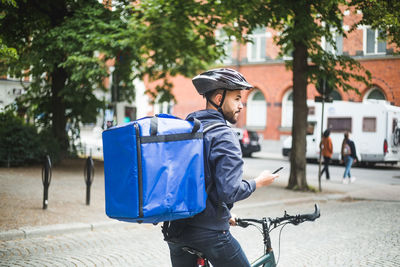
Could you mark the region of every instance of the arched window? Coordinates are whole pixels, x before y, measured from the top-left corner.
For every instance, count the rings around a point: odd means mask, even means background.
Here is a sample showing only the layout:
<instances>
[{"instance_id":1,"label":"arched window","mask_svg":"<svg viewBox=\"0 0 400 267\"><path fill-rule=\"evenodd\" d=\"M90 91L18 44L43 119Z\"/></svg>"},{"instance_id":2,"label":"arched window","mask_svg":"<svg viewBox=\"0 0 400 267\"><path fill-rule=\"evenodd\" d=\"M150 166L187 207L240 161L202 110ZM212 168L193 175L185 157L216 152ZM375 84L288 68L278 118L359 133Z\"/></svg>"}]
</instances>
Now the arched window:
<instances>
[{"instance_id":1,"label":"arched window","mask_svg":"<svg viewBox=\"0 0 400 267\"><path fill-rule=\"evenodd\" d=\"M292 126L293 110L293 90L291 89L287 91L283 97L282 102L282 109L281 126L284 127L290 127Z\"/></svg>"},{"instance_id":2,"label":"arched window","mask_svg":"<svg viewBox=\"0 0 400 267\"><path fill-rule=\"evenodd\" d=\"M267 104L265 100L265 98L262 92L258 90L254 90L249 96L247 103L247 110L246 123L248 127L261 128L265 128L267 124Z\"/></svg>"},{"instance_id":3,"label":"arched window","mask_svg":"<svg viewBox=\"0 0 400 267\"><path fill-rule=\"evenodd\" d=\"M386 100L385 94L383 93L381 89L377 87L373 87L365 94L364 99L364 100L369 99Z\"/></svg>"},{"instance_id":4,"label":"arched window","mask_svg":"<svg viewBox=\"0 0 400 267\"><path fill-rule=\"evenodd\" d=\"M330 92L330 98L331 96L333 100L338 100L338 101L342 100L342 98L340 94L337 90L332 90L331 94Z\"/></svg>"}]
</instances>

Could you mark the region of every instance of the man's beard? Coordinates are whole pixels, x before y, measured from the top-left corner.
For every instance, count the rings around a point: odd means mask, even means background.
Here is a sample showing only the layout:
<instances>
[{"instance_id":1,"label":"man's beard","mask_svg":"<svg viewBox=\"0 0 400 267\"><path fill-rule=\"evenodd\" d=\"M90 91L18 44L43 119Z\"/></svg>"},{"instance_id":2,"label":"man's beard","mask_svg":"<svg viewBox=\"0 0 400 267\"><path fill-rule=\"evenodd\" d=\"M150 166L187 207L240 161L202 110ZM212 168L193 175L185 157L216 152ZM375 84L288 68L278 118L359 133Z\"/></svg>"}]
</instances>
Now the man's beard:
<instances>
[{"instance_id":1,"label":"man's beard","mask_svg":"<svg viewBox=\"0 0 400 267\"><path fill-rule=\"evenodd\" d=\"M239 112L235 112L230 114L228 114L230 115L226 117L226 120L232 124L235 124L237 121L238 115L239 117ZM237 113L237 117L236 115Z\"/></svg>"}]
</instances>

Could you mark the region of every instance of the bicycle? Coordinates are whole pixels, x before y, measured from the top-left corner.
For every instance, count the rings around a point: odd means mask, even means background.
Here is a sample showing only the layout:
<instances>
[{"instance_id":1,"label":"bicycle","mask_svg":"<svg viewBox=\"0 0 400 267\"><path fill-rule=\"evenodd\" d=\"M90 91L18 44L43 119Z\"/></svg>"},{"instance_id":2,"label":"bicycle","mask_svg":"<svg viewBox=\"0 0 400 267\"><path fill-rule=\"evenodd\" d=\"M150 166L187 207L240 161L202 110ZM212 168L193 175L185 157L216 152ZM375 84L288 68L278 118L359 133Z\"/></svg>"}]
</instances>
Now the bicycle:
<instances>
[{"instance_id":1,"label":"bicycle","mask_svg":"<svg viewBox=\"0 0 400 267\"><path fill-rule=\"evenodd\" d=\"M298 225L306 221L313 221L320 217L320 208L316 203L314 206L315 209L313 213L307 214L300 214L292 216L285 211L283 217L278 217L274 219L270 218L263 217L262 219L244 218L236 218L236 225L245 228L249 226L253 226L260 230L263 236L264 250L263 255L256 260L252 264L251 262L251 267L273 267L277 266L278 262L275 261L275 257L271 242L270 236L270 232L278 227L282 227L281 230L282 232L283 227L288 224ZM187 252L198 256L197 265L200 267L210 267L210 263L203 253L192 248L188 247L183 247L182 249Z\"/></svg>"}]
</instances>

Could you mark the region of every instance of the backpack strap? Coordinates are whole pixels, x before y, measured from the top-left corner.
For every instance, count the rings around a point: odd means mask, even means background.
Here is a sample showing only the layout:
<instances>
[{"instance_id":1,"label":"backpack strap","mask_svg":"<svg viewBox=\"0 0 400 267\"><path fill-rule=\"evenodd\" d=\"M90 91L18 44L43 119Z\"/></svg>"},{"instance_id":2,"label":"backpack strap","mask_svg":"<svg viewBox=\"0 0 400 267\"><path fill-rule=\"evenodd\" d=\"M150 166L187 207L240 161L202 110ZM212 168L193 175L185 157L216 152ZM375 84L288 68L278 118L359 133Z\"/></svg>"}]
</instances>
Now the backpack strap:
<instances>
[{"instance_id":1,"label":"backpack strap","mask_svg":"<svg viewBox=\"0 0 400 267\"><path fill-rule=\"evenodd\" d=\"M217 122L213 123L209 123L205 124L203 131L203 135L204 134L213 129L218 127L225 126L230 127L226 124L221 122Z\"/></svg>"},{"instance_id":2,"label":"backpack strap","mask_svg":"<svg viewBox=\"0 0 400 267\"><path fill-rule=\"evenodd\" d=\"M229 127L227 124L220 122L213 122L205 124L203 131L203 135L207 133L209 131L215 128L224 126ZM214 180L212 179L211 179L210 183L207 187L206 190L207 196L211 190L211 189L214 184ZM207 165L208 167L208 164Z\"/></svg>"}]
</instances>

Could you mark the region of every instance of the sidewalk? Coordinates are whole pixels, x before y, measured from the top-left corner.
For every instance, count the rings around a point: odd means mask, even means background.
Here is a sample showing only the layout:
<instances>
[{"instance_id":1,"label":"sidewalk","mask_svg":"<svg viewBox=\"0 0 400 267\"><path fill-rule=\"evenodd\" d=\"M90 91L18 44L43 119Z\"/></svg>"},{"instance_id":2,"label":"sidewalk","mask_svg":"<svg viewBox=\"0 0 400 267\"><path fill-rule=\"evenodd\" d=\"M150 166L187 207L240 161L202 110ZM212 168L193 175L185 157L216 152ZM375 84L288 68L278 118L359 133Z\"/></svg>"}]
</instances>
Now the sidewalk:
<instances>
[{"instance_id":1,"label":"sidewalk","mask_svg":"<svg viewBox=\"0 0 400 267\"><path fill-rule=\"evenodd\" d=\"M53 167L51 183L49 189L49 201L47 210L42 210L43 194L43 187L41 177L41 166L14 168L0 168L0 240L7 240L53 234L57 234L75 231L89 231L104 227L126 226L128 224L109 219L105 214L104 179L103 161L95 161L95 172L94 181L91 188L91 202L89 206L85 205L86 197L86 187L83 174L85 160L81 159L65 160L62 164ZM344 187L334 183L328 183L324 185L324 193L308 193L286 190L287 181L280 180L267 188L263 188L255 192L251 199L235 204L235 209L247 208L257 205L273 205L285 203L295 203L308 201L315 202L333 199L339 199L350 198L358 194L362 194L366 190L358 187ZM254 156L272 160L283 158L273 150L272 152L260 152Z\"/></svg>"}]
</instances>

